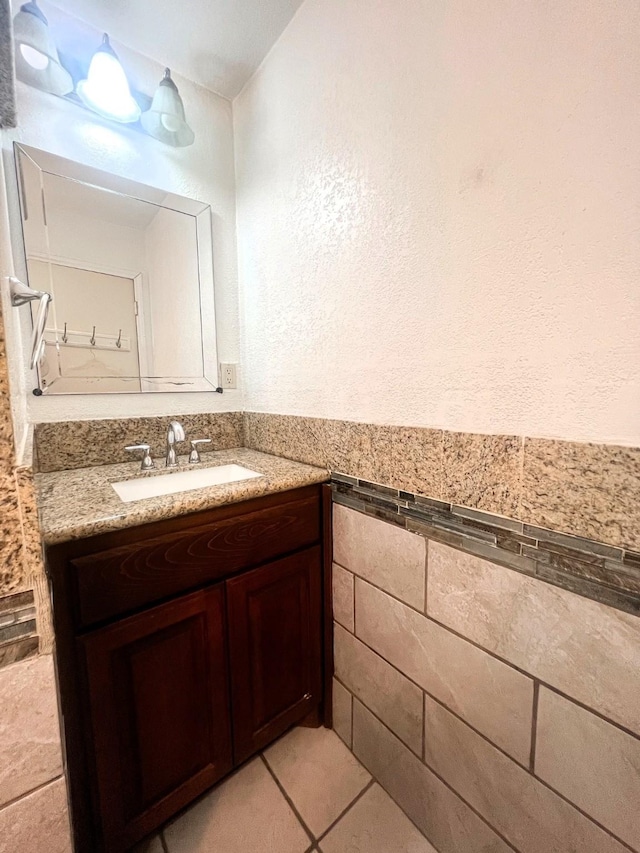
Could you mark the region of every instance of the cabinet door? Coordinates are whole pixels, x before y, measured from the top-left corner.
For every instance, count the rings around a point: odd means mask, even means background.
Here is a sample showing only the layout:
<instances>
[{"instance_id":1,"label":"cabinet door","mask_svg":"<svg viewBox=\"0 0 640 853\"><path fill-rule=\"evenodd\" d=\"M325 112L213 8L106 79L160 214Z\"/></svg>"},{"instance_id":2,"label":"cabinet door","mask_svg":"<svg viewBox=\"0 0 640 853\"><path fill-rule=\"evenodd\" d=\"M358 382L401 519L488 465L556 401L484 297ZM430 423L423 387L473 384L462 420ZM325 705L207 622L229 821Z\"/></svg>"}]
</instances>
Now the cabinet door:
<instances>
[{"instance_id":1,"label":"cabinet door","mask_svg":"<svg viewBox=\"0 0 640 853\"><path fill-rule=\"evenodd\" d=\"M264 746L294 723L305 716L321 700L321 548L313 548L251 571L227 582L227 594L234 731L234 759L237 764Z\"/></svg>"},{"instance_id":2,"label":"cabinet door","mask_svg":"<svg viewBox=\"0 0 640 853\"><path fill-rule=\"evenodd\" d=\"M100 814L106 851L124 851L183 807L227 772L232 765L223 584L178 599L97 631L80 640L86 660Z\"/></svg>"}]
</instances>

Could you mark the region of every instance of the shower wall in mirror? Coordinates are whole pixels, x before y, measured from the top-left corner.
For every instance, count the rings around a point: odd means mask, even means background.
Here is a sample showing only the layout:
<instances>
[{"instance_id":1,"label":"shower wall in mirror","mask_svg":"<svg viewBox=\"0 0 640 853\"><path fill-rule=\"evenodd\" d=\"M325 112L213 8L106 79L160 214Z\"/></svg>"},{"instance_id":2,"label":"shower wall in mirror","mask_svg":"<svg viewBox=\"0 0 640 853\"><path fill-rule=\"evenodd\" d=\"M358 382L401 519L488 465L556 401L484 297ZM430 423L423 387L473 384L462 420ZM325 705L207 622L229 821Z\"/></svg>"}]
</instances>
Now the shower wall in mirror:
<instances>
[{"instance_id":1,"label":"shower wall in mirror","mask_svg":"<svg viewBox=\"0 0 640 853\"><path fill-rule=\"evenodd\" d=\"M38 371L40 390L45 394L119 393L213 390L218 385L215 325L211 211L208 205L111 175L17 143L15 153L28 284L34 289L51 293L52 299Z\"/></svg>"}]
</instances>

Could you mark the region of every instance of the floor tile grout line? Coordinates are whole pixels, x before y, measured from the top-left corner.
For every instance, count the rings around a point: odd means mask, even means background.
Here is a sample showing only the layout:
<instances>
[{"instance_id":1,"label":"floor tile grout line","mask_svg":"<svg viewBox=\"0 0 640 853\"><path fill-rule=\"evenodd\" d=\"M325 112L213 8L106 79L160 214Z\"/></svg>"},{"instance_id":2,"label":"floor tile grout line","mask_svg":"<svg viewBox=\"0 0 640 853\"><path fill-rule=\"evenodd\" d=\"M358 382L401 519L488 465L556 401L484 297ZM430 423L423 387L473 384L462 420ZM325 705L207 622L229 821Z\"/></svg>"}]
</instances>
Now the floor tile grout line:
<instances>
[{"instance_id":1,"label":"floor tile grout line","mask_svg":"<svg viewBox=\"0 0 640 853\"><path fill-rule=\"evenodd\" d=\"M24 799L34 794L39 792L44 788L62 779L65 779L64 771L54 777L15 797L0 805L0 812L14 805Z\"/></svg>"},{"instance_id":2,"label":"floor tile grout line","mask_svg":"<svg viewBox=\"0 0 640 853\"><path fill-rule=\"evenodd\" d=\"M306 823L282 784L269 764L267 759L264 753L260 753L260 757L271 776L285 799L291 810L303 828L310 840L312 845L312 849L316 841L316 838Z\"/></svg>"},{"instance_id":3,"label":"floor tile grout line","mask_svg":"<svg viewBox=\"0 0 640 853\"><path fill-rule=\"evenodd\" d=\"M356 574L350 569L345 569L352 573L356 579L372 587L390 598L467 643L533 681L538 681L541 687L547 688L620 730L637 740L640 740L640 732L635 732L623 724L608 717L600 711L589 706L580 700L574 697L536 675L525 670L520 666L497 654L430 615L417 609L371 581ZM351 635L363 642L354 630ZM401 672L395 665L391 664L396 669ZM413 680L403 673L410 681Z\"/></svg>"},{"instance_id":4,"label":"floor tile grout line","mask_svg":"<svg viewBox=\"0 0 640 853\"><path fill-rule=\"evenodd\" d=\"M354 798L349 804L327 828L323 832L317 839L317 843L320 843L330 832L346 815L377 781L370 773L371 777L370 780L358 794Z\"/></svg>"}]
</instances>

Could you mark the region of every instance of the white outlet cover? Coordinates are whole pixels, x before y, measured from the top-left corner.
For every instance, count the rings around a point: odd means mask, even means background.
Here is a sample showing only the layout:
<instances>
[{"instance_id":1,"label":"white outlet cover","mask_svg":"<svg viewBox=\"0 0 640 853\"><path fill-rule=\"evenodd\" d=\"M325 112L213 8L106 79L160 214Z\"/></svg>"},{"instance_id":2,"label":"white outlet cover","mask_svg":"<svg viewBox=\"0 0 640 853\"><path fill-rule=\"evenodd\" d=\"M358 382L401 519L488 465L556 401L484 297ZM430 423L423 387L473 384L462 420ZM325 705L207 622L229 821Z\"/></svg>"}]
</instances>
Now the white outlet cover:
<instances>
[{"instance_id":1,"label":"white outlet cover","mask_svg":"<svg viewBox=\"0 0 640 853\"><path fill-rule=\"evenodd\" d=\"M230 363L225 364L221 363L220 367L221 381L221 387L229 389L237 389L237 365Z\"/></svg>"}]
</instances>

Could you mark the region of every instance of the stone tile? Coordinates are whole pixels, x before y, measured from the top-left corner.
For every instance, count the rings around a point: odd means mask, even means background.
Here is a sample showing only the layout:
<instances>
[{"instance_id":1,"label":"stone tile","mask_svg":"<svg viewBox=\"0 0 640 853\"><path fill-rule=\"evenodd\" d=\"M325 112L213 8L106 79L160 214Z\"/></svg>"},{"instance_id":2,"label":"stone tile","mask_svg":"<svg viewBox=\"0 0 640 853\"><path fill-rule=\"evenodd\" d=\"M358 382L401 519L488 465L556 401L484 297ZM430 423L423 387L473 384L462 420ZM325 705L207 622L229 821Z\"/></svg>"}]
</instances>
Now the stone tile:
<instances>
[{"instance_id":1,"label":"stone tile","mask_svg":"<svg viewBox=\"0 0 640 853\"><path fill-rule=\"evenodd\" d=\"M426 547L425 540L419 536L340 505L333 505L333 536L335 561L355 574L379 586L419 610L424 610Z\"/></svg>"},{"instance_id":2,"label":"stone tile","mask_svg":"<svg viewBox=\"0 0 640 853\"><path fill-rule=\"evenodd\" d=\"M54 853L73 853L70 835L66 788L64 779L60 778L0 810L0 853Z\"/></svg>"},{"instance_id":3,"label":"stone tile","mask_svg":"<svg viewBox=\"0 0 640 853\"><path fill-rule=\"evenodd\" d=\"M434 498L440 498L442 491L442 431L427 428L394 426L370 426L375 461L373 481Z\"/></svg>"},{"instance_id":4,"label":"stone tile","mask_svg":"<svg viewBox=\"0 0 640 853\"><path fill-rule=\"evenodd\" d=\"M447 782L521 853L566 853L570 851L591 851L599 853L624 853L625 848L581 813L442 707L427 697L425 704L425 762Z\"/></svg>"},{"instance_id":5,"label":"stone tile","mask_svg":"<svg viewBox=\"0 0 640 853\"><path fill-rule=\"evenodd\" d=\"M323 451L327 468L370 481L379 482L382 478L380 468L384 455L384 447L380 442L377 428L370 424L326 419L319 424L323 438Z\"/></svg>"},{"instance_id":6,"label":"stone tile","mask_svg":"<svg viewBox=\"0 0 640 853\"><path fill-rule=\"evenodd\" d=\"M332 567L333 583L333 614L336 621L353 633L354 627L354 575L334 562Z\"/></svg>"},{"instance_id":7,"label":"stone tile","mask_svg":"<svg viewBox=\"0 0 640 853\"><path fill-rule=\"evenodd\" d=\"M351 749L352 735L352 695L343 685L334 678L333 681L333 728L346 745Z\"/></svg>"},{"instance_id":8,"label":"stone tile","mask_svg":"<svg viewBox=\"0 0 640 853\"><path fill-rule=\"evenodd\" d=\"M523 520L529 523L590 538L614 545L638 549L640 545L640 448L527 438L525 442L522 503Z\"/></svg>"},{"instance_id":9,"label":"stone tile","mask_svg":"<svg viewBox=\"0 0 640 853\"><path fill-rule=\"evenodd\" d=\"M245 412L243 417L245 426L244 433L245 443L247 447L309 464L326 467L326 459L324 419L309 418L263 413Z\"/></svg>"},{"instance_id":10,"label":"stone tile","mask_svg":"<svg viewBox=\"0 0 640 853\"><path fill-rule=\"evenodd\" d=\"M373 785L355 804L319 844L322 853L387 853L394 850L404 853L438 853L435 849L416 828L401 810L379 785Z\"/></svg>"},{"instance_id":11,"label":"stone tile","mask_svg":"<svg viewBox=\"0 0 640 853\"><path fill-rule=\"evenodd\" d=\"M640 811L631 804L640 804L640 741L555 693L543 687L540 692L538 713L535 770L537 775L632 847L640 850Z\"/></svg>"},{"instance_id":12,"label":"stone tile","mask_svg":"<svg viewBox=\"0 0 640 853\"><path fill-rule=\"evenodd\" d=\"M380 425L348 421L245 412L245 435L248 446L266 453L272 453L322 467L354 477L410 490L434 497L440 496L442 484L442 431L424 428Z\"/></svg>"},{"instance_id":13,"label":"stone tile","mask_svg":"<svg viewBox=\"0 0 640 853\"><path fill-rule=\"evenodd\" d=\"M440 544L429 543L428 614L480 645L617 722L640 734L640 620L636 617Z\"/></svg>"},{"instance_id":14,"label":"stone tile","mask_svg":"<svg viewBox=\"0 0 640 853\"><path fill-rule=\"evenodd\" d=\"M354 699L354 752L382 786L437 849L441 853L513 853L510 847L458 797L446 786L397 738L358 701Z\"/></svg>"},{"instance_id":15,"label":"stone tile","mask_svg":"<svg viewBox=\"0 0 640 853\"><path fill-rule=\"evenodd\" d=\"M0 467L0 595L16 592L25 588L27 584L25 561L23 557L22 530L19 509L17 488L12 470L6 471Z\"/></svg>"},{"instance_id":16,"label":"stone tile","mask_svg":"<svg viewBox=\"0 0 640 853\"><path fill-rule=\"evenodd\" d=\"M4 334L4 325L1 304L0 307L0 472L9 473L14 463L14 441L12 416L10 402L8 371L6 353L6 346Z\"/></svg>"},{"instance_id":17,"label":"stone tile","mask_svg":"<svg viewBox=\"0 0 640 853\"><path fill-rule=\"evenodd\" d=\"M0 671L0 806L34 789L61 774L62 764L56 690L52 655L43 656L11 665Z\"/></svg>"},{"instance_id":18,"label":"stone tile","mask_svg":"<svg viewBox=\"0 0 640 853\"><path fill-rule=\"evenodd\" d=\"M120 500L110 483L139 477L140 461L35 475L35 480L38 493L40 525L44 543L49 545L179 516L309 485L323 483L328 479L326 470L311 467L244 448L238 448L206 454L200 469L228 464L240 464L265 476L126 503ZM187 455L178 458L177 472L190 469ZM161 467L145 476L167 477Z\"/></svg>"},{"instance_id":19,"label":"stone tile","mask_svg":"<svg viewBox=\"0 0 640 853\"><path fill-rule=\"evenodd\" d=\"M25 660L36 655L39 647L39 638L35 636L20 639L0 645L0 668L4 668L10 664Z\"/></svg>"},{"instance_id":20,"label":"stone tile","mask_svg":"<svg viewBox=\"0 0 640 853\"><path fill-rule=\"evenodd\" d=\"M515 436L498 436L451 432L445 431L443 446L443 498L452 503L517 518L520 498L520 480L522 452L522 438Z\"/></svg>"},{"instance_id":21,"label":"stone tile","mask_svg":"<svg viewBox=\"0 0 640 853\"><path fill-rule=\"evenodd\" d=\"M218 786L163 830L164 837L170 853L210 853L213 849L230 853L303 853L310 845L307 834L293 812L261 759L256 758Z\"/></svg>"},{"instance_id":22,"label":"stone tile","mask_svg":"<svg viewBox=\"0 0 640 853\"><path fill-rule=\"evenodd\" d=\"M356 580L356 618L357 636L397 668L523 764L529 761L533 699L533 681L522 674L364 582Z\"/></svg>"},{"instance_id":23,"label":"stone tile","mask_svg":"<svg viewBox=\"0 0 640 853\"><path fill-rule=\"evenodd\" d=\"M150 444L153 457L161 457L165 455L167 429L170 420L177 419L184 425L187 440L177 446L180 453L189 453L188 439L197 438L211 438L212 442L203 452L236 448L243 444L243 415L239 412L222 413L202 413L133 418L42 423L36 424L34 434L34 445L40 473L89 467L99 465L130 461L132 456L124 450L125 445L144 442Z\"/></svg>"},{"instance_id":24,"label":"stone tile","mask_svg":"<svg viewBox=\"0 0 640 853\"><path fill-rule=\"evenodd\" d=\"M44 575L43 551L38 519L38 514L32 468L20 467L15 470L15 477L18 496L24 543L24 557L26 561L26 570L29 576Z\"/></svg>"},{"instance_id":25,"label":"stone tile","mask_svg":"<svg viewBox=\"0 0 640 853\"><path fill-rule=\"evenodd\" d=\"M34 598L32 589L22 592L11 595L0 597L0 623L7 614L25 610L33 608L34 604Z\"/></svg>"},{"instance_id":26,"label":"stone tile","mask_svg":"<svg viewBox=\"0 0 640 853\"><path fill-rule=\"evenodd\" d=\"M334 654L336 675L354 695L379 717L402 740L418 755L422 756L423 714L423 692L393 667L361 642L337 625L334 636Z\"/></svg>"},{"instance_id":27,"label":"stone tile","mask_svg":"<svg viewBox=\"0 0 640 853\"><path fill-rule=\"evenodd\" d=\"M310 830L317 837L323 833L370 781L370 776L334 732L324 728L300 728L294 729L266 750L264 754L270 766Z\"/></svg>"}]
</instances>

